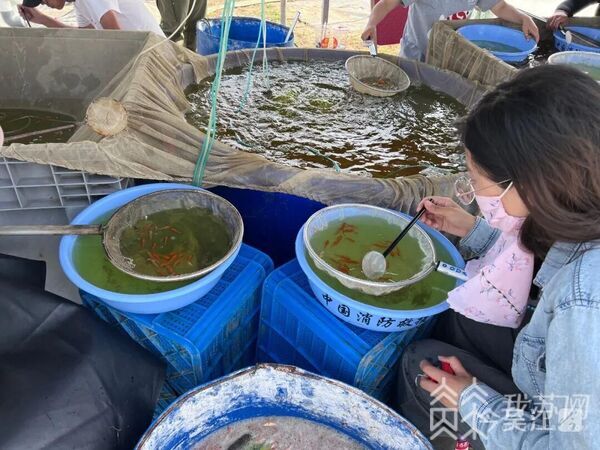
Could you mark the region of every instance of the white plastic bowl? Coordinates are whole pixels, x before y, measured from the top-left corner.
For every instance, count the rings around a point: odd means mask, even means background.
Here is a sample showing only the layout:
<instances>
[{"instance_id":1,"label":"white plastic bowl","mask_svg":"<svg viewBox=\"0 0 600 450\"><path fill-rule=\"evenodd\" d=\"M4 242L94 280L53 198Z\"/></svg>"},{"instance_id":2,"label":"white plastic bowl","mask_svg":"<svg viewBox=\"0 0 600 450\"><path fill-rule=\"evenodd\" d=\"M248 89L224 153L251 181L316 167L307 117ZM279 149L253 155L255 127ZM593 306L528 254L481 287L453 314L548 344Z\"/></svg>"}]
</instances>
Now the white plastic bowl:
<instances>
[{"instance_id":1,"label":"white plastic bowl","mask_svg":"<svg viewBox=\"0 0 600 450\"><path fill-rule=\"evenodd\" d=\"M553 54L548 59L548 63L553 65L560 64L573 65L582 64L600 69L600 53L581 51L566 51ZM600 83L600 79L595 78L598 83Z\"/></svg>"}]
</instances>

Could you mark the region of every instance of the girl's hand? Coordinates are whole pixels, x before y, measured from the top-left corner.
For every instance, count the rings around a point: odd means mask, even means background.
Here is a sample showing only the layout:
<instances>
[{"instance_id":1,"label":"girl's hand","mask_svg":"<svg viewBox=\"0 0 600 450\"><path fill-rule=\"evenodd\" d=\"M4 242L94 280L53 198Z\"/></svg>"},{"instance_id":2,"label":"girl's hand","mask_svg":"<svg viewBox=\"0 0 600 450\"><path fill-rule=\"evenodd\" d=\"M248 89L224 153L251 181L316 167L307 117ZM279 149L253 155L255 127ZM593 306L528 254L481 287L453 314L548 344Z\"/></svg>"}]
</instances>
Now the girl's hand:
<instances>
[{"instance_id":1,"label":"girl's hand","mask_svg":"<svg viewBox=\"0 0 600 450\"><path fill-rule=\"evenodd\" d=\"M526 38L533 38L537 42L539 42L539 30L532 18L526 15L523 15L522 26L522 30Z\"/></svg>"},{"instance_id":2,"label":"girl's hand","mask_svg":"<svg viewBox=\"0 0 600 450\"><path fill-rule=\"evenodd\" d=\"M439 391L434 394L446 408L457 409L460 396L463 390L474 383L475 379L471 374L467 372L458 358L454 356L448 357L442 356L438 356L439 361L448 363L454 372L454 375L448 373L425 360L420 363L420 368L427 377L421 376L419 383L422 388L431 394L440 387L440 383L444 383L443 391Z\"/></svg>"},{"instance_id":3,"label":"girl's hand","mask_svg":"<svg viewBox=\"0 0 600 450\"><path fill-rule=\"evenodd\" d=\"M556 10L552 16L547 20L547 27L553 31L557 30L561 26L567 25L568 20L568 14L564 11L560 10Z\"/></svg>"},{"instance_id":4,"label":"girl's hand","mask_svg":"<svg viewBox=\"0 0 600 450\"><path fill-rule=\"evenodd\" d=\"M420 220L427 225L437 230L449 233L462 238L468 234L475 224L476 218L464 210L455 202L449 198L445 197L427 197L420 202L417 208L419 211L423 206L426 210Z\"/></svg>"}]
</instances>

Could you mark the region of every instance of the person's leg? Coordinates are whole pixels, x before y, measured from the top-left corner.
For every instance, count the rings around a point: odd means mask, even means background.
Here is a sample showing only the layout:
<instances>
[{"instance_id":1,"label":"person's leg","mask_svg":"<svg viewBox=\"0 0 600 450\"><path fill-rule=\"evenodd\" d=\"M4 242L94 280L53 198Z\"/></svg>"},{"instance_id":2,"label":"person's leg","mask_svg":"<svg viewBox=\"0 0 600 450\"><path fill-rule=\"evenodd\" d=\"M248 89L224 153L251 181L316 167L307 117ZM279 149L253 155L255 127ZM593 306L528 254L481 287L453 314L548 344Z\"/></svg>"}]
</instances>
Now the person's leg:
<instances>
[{"instance_id":1,"label":"person's leg","mask_svg":"<svg viewBox=\"0 0 600 450\"><path fill-rule=\"evenodd\" d=\"M198 21L202 19L206 16L207 4L207 0L196 0L196 3L187 22L186 22L184 34L184 46L192 51L196 51L196 25ZM191 5L193 0L189 0Z\"/></svg>"},{"instance_id":2,"label":"person's leg","mask_svg":"<svg viewBox=\"0 0 600 450\"><path fill-rule=\"evenodd\" d=\"M439 317L431 337L466 351L476 357L486 364L491 365L508 375L511 373L513 350L516 337L521 328L527 324L531 317L532 312L528 311L519 329L496 326L475 321L449 309Z\"/></svg>"},{"instance_id":3,"label":"person's leg","mask_svg":"<svg viewBox=\"0 0 600 450\"><path fill-rule=\"evenodd\" d=\"M440 431L444 424L448 430L456 417L457 421L457 430L451 430L455 435L466 434L470 431L468 425L459 420L457 414L451 413L442 414L439 410L432 412L433 409L442 408L440 404L434 403L429 393L416 384L417 376L422 373L419 366L420 362L425 359L433 363L438 364L438 356L454 356L458 357L466 369L477 379L493 388L500 393L506 395L514 395L519 394L519 390L510 377L496 368L485 364L468 352L436 340L425 340L412 343L405 350L401 360L398 378L398 386L395 407L401 415L414 424L425 436L430 437ZM435 448L444 448L448 440L448 435L442 432L432 442ZM470 439L473 449L483 449L481 441L477 439ZM443 425L442 418L446 420Z\"/></svg>"},{"instance_id":4,"label":"person's leg","mask_svg":"<svg viewBox=\"0 0 600 450\"><path fill-rule=\"evenodd\" d=\"M157 0L157 6L161 15L161 28L166 35L170 36L180 24L182 19L187 15L189 4L189 0ZM181 29L177 34L172 37L173 42L179 40L181 36Z\"/></svg>"}]
</instances>

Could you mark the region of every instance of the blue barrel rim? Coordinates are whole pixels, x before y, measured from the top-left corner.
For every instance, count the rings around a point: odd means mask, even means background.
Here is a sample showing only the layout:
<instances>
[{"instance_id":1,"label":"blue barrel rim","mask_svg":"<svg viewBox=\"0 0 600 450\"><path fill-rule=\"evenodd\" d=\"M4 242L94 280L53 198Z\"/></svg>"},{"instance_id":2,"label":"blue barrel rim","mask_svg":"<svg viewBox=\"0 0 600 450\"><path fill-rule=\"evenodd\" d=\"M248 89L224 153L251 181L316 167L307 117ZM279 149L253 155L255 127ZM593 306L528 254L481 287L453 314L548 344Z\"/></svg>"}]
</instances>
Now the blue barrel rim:
<instances>
[{"instance_id":1,"label":"blue barrel rim","mask_svg":"<svg viewBox=\"0 0 600 450\"><path fill-rule=\"evenodd\" d=\"M240 50L250 50L256 48L259 34L261 27L261 20L254 17L238 16L233 18L227 43L228 49L228 53ZM220 45L222 22L220 18L202 20L196 23L196 52L201 55L206 56L218 53ZM294 41L295 35L292 33L287 41L285 39L289 30L286 26L270 21L266 21L266 48L286 48L295 46ZM258 41L258 48L263 47Z\"/></svg>"},{"instance_id":2,"label":"blue barrel rim","mask_svg":"<svg viewBox=\"0 0 600 450\"><path fill-rule=\"evenodd\" d=\"M197 283L207 284L216 283L235 259L239 253L241 246L219 267L205 276L181 287L163 292L150 294L124 294L103 289L90 283L79 274L72 261L72 255L76 236L65 236L60 240L59 251L59 261L62 269L69 280L79 288L105 301L117 303L135 304L152 303L170 300L174 297L193 293L198 290ZM86 218L90 211L95 205L100 208L111 203L113 199L130 194L140 193L136 197L160 190L173 189L202 189L191 185L176 183L154 183L141 186L137 186L113 193L95 202L82 211L70 223L86 225L90 219Z\"/></svg>"},{"instance_id":3,"label":"blue barrel rim","mask_svg":"<svg viewBox=\"0 0 600 450\"><path fill-rule=\"evenodd\" d=\"M431 306L427 308L415 310L403 310L382 308L367 304L353 299L337 291L322 280L314 271L310 266L307 259L303 236L304 232L304 225L298 233L295 246L296 252L296 257L304 273L307 277L312 288L313 282L321 291L333 291L339 299L349 306L374 314L381 315L385 314L390 315L401 315L407 318L418 318L435 315L445 311L449 308L447 300L442 301L436 305ZM443 243L445 241L449 242L442 234L422 223L418 224L429 234L437 240ZM447 249L451 255L460 264L453 264L464 267L464 260L454 245L450 245ZM388 210L405 218L411 219L411 216L397 211ZM464 282L457 280L456 287Z\"/></svg>"},{"instance_id":4,"label":"blue barrel rim","mask_svg":"<svg viewBox=\"0 0 600 450\"><path fill-rule=\"evenodd\" d=\"M261 371L272 372L300 380L312 380L330 385L335 389L341 389L348 392L365 403L373 406L373 411L379 410L387 415L406 431L410 432L410 436L425 449L434 449L429 441L411 422L389 406L356 387L347 384L341 381L307 371L292 365L272 363L258 363L258 364L236 371L201 385L180 396L163 411L152 423L144 433L136 445L134 450L143 450L150 439L162 423L167 420L171 414L181 409L184 404L198 394L205 391L241 377ZM225 422L223 425L214 429L208 436L229 424ZM256 415L256 418L265 416Z\"/></svg>"},{"instance_id":5,"label":"blue barrel rim","mask_svg":"<svg viewBox=\"0 0 600 450\"><path fill-rule=\"evenodd\" d=\"M247 20L252 22L261 23L261 19L256 17L250 16L232 16L232 23L235 21ZM202 23L207 23L210 25L223 22L221 18L206 18L198 21L197 25L199 26ZM266 24L270 25L274 25L282 30L288 31L290 29L285 25L275 22L269 20L265 20Z\"/></svg>"},{"instance_id":6,"label":"blue barrel rim","mask_svg":"<svg viewBox=\"0 0 600 450\"><path fill-rule=\"evenodd\" d=\"M524 36L522 31L509 27L493 24L472 24L470 25L465 25L457 29L458 33L470 42L472 41L461 33L461 30L469 31L470 30L487 28L490 30L496 30L522 37L525 41L532 44L531 48L523 50L519 52L507 52L487 50L491 53L501 59L505 58L509 59L521 58L520 60L524 59L532 53L536 51L538 47L534 39L527 40ZM494 40L492 41L501 43L503 42Z\"/></svg>"}]
</instances>

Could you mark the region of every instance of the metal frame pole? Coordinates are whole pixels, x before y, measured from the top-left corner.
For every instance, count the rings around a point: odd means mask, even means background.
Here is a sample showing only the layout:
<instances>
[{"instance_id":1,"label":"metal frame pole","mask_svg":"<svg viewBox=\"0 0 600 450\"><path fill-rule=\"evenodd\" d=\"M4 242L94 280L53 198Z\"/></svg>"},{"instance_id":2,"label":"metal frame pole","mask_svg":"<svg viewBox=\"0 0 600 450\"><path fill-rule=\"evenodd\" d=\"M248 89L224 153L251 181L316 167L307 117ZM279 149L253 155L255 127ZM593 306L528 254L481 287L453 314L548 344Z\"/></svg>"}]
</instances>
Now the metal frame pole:
<instances>
[{"instance_id":1,"label":"metal frame pole","mask_svg":"<svg viewBox=\"0 0 600 450\"><path fill-rule=\"evenodd\" d=\"M323 0L322 5L322 9L321 30L321 36L319 42L322 40L325 34L328 21L329 11L329 0Z\"/></svg>"},{"instance_id":2,"label":"metal frame pole","mask_svg":"<svg viewBox=\"0 0 600 450\"><path fill-rule=\"evenodd\" d=\"M286 6L287 0L280 0L280 21L281 25L285 26L286 24Z\"/></svg>"}]
</instances>

